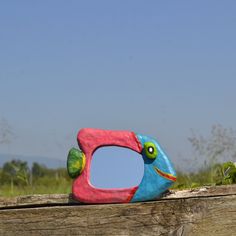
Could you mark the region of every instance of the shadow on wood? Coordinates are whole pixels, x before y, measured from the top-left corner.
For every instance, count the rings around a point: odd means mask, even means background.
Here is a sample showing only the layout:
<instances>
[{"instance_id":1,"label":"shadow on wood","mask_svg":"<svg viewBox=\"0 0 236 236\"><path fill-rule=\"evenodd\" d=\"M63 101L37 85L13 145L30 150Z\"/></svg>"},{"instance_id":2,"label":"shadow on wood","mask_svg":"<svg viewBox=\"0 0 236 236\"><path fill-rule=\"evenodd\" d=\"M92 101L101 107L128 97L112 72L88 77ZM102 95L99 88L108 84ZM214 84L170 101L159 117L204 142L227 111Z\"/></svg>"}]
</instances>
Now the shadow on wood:
<instances>
[{"instance_id":1,"label":"shadow on wood","mask_svg":"<svg viewBox=\"0 0 236 236\"><path fill-rule=\"evenodd\" d=\"M24 196L13 198L0 198L0 235L234 235L236 231L236 184L231 186L209 187L192 190L186 190L173 192L159 200L147 202L127 204L83 205L74 201L71 197L65 194Z\"/></svg>"}]
</instances>

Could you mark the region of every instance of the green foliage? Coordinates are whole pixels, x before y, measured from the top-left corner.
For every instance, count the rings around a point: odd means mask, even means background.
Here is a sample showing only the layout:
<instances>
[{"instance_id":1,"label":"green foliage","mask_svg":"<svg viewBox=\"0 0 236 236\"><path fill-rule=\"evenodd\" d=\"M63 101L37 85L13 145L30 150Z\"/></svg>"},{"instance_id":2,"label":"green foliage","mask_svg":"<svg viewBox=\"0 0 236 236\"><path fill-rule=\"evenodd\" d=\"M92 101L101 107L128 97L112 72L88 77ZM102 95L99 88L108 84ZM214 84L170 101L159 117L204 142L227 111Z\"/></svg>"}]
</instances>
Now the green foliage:
<instances>
[{"instance_id":1,"label":"green foliage","mask_svg":"<svg viewBox=\"0 0 236 236\"><path fill-rule=\"evenodd\" d=\"M231 162L227 162L225 163L219 166L219 164L214 167L215 171L214 175L214 179L217 185L227 184L231 184L236 183L236 167L235 163Z\"/></svg>"},{"instance_id":2,"label":"green foliage","mask_svg":"<svg viewBox=\"0 0 236 236\"><path fill-rule=\"evenodd\" d=\"M27 163L20 160L13 160L9 162L6 162L3 166L1 174L1 180L0 182L9 183L13 183L16 185L28 185L29 183L29 169Z\"/></svg>"},{"instance_id":3,"label":"green foliage","mask_svg":"<svg viewBox=\"0 0 236 236\"><path fill-rule=\"evenodd\" d=\"M32 166L32 175L36 178L40 178L46 175L47 173L47 168L43 165L37 164L39 163L34 162Z\"/></svg>"},{"instance_id":4,"label":"green foliage","mask_svg":"<svg viewBox=\"0 0 236 236\"><path fill-rule=\"evenodd\" d=\"M234 163L232 162L225 162L227 163L220 164L216 164L213 166L209 166L202 168L198 171L194 173L184 173L180 171L177 171L177 181L174 185L173 188L182 189L188 188L192 188L209 185L221 185L232 184L236 184L236 167Z\"/></svg>"},{"instance_id":5,"label":"green foliage","mask_svg":"<svg viewBox=\"0 0 236 236\"><path fill-rule=\"evenodd\" d=\"M177 171L177 181L174 186L174 188L192 188L201 186L206 185L214 185L231 184L236 183L236 170L235 163L228 161L222 164L219 163L223 160L236 160L236 132L232 129L227 129L220 125L214 125L208 138L194 134L188 139L193 147L195 156L195 160L193 163L202 163L202 167L195 172L189 173L184 173L180 171Z\"/></svg>"},{"instance_id":6,"label":"green foliage","mask_svg":"<svg viewBox=\"0 0 236 236\"><path fill-rule=\"evenodd\" d=\"M19 160L13 160L9 162L6 162L0 170L0 196L13 196L29 194L40 194L67 193L71 193L71 188L72 182L68 176L66 168L50 169L42 165L37 163L33 163L32 168L29 168L27 163Z\"/></svg>"}]
</instances>

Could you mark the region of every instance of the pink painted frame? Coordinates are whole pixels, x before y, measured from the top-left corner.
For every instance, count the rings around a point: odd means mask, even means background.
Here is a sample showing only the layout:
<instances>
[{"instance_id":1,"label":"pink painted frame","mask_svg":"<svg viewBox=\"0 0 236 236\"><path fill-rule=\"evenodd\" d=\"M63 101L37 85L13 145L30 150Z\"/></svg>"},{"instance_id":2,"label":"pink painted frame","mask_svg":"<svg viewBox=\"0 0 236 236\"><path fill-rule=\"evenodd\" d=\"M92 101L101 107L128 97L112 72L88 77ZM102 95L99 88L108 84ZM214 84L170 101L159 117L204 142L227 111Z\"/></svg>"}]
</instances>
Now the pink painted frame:
<instances>
[{"instance_id":1,"label":"pink painted frame","mask_svg":"<svg viewBox=\"0 0 236 236\"><path fill-rule=\"evenodd\" d=\"M132 198L138 187L138 186L133 187L129 188L109 189L95 188L90 182L90 170L92 158L93 154L98 148L106 146L118 146L128 148L140 154L142 150L142 146L134 133L129 131L116 131L96 129L84 128L79 131L77 138L78 143L80 148L84 153L86 158L86 162L85 167L83 171L80 176L76 178L74 182L72 187L72 191L74 198L82 202L87 203L128 203Z\"/></svg>"}]
</instances>

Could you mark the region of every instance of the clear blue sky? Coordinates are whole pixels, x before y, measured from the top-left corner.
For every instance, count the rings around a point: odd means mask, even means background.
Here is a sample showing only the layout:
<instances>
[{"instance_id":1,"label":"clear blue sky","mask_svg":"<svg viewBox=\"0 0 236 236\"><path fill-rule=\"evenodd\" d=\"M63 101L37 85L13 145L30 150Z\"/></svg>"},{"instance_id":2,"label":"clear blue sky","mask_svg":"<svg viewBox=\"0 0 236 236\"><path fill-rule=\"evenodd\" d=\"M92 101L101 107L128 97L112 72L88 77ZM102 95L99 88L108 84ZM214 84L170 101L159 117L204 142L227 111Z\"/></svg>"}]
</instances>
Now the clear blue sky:
<instances>
[{"instance_id":1,"label":"clear blue sky","mask_svg":"<svg viewBox=\"0 0 236 236\"><path fill-rule=\"evenodd\" d=\"M184 165L186 159L191 159L191 147L187 140L193 130L204 135L209 133L212 125L217 123L236 129L236 110L235 106L236 96L236 1L202 1L101 1L55 1L2 1L0 5L0 119L5 118L12 127L16 136L10 145L1 145L1 152L15 154L45 156L64 160L70 147L76 144L76 134L81 127L90 127L131 130L156 137L164 147L175 164L180 166Z\"/></svg>"}]
</instances>

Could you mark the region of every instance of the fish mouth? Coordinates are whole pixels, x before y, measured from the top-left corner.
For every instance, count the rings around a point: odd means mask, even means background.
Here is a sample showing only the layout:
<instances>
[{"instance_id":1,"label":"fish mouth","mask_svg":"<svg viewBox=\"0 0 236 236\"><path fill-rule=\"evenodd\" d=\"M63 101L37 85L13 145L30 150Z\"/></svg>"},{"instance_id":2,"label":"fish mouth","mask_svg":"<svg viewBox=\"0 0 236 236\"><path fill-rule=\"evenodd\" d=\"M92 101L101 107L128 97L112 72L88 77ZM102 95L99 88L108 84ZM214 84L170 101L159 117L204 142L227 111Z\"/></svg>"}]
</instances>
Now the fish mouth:
<instances>
[{"instance_id":1,"label":"fish mouth","mask_svg":"<svg viewBox=\"0 0 236 236\"><path fill-rule=\"evenodd\" d=\"M177 178L175 178L177 177L173 175L162 171L158 168L155 166L154 165L154 170L161 176L165 178L174 182L175 182Z\"/></svg>"}]
</instances>

